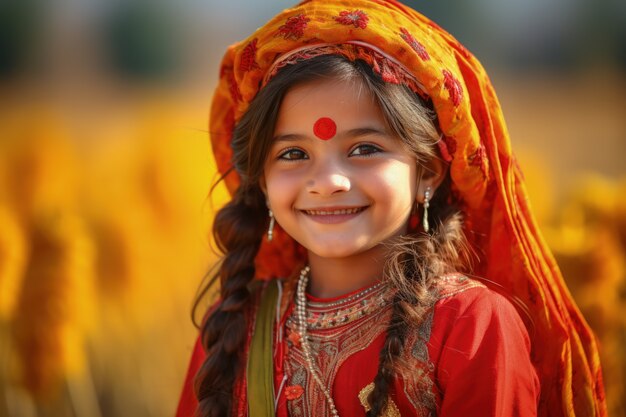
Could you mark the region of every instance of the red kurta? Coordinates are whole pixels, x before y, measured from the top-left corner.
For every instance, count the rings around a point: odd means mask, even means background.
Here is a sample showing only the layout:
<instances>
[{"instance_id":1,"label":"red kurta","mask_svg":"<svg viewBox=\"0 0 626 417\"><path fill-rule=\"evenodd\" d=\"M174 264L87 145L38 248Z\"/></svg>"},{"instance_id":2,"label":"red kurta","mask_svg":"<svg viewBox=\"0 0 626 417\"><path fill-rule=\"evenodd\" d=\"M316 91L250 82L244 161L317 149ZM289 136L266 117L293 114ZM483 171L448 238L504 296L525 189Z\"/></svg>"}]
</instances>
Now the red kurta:
<instances>
[{"instance_id":1,"label":"red kurta","mask_svg":"<svg viewBox=\"0 0 626 417\"><path fill-rule=\"evenodd\" d=\"M425 323L406 337L404 359L415 366L411 375L397 376L390 394L390 403L385 416L427 416L430 410L442 417L495 416L536 416L539 391L538 379L530 360L530 343L526 329L513 306L502 296L471 280L459 275L450 275L441 281L440 298ZM380 351L383 345L390 315L389 292L381 287L362 298L350 302L350 297L360 291L334 299L319 300L309 297L308 319L310 344L316 355L316 367L332 394L340 416L366 416L366 398L377 371ZM328 408L321 391L311 377L300 350L298 333L294 331L293 306L290 302L280 321L283 337L277 337L274 365L275 371L276 415L284 417L291 415L328 416ZM192 417L197 403L193 393L193 378L204 358L202 347L196 343L176 417ZM419 376L421 372L427 373L432 384L428 387ZM238 400L245 401L245 395L239 395ZM433 393L430 397L422 394L426 391ZM245 405L234 410L246 410Z\"/></svg>"}]
</instances>

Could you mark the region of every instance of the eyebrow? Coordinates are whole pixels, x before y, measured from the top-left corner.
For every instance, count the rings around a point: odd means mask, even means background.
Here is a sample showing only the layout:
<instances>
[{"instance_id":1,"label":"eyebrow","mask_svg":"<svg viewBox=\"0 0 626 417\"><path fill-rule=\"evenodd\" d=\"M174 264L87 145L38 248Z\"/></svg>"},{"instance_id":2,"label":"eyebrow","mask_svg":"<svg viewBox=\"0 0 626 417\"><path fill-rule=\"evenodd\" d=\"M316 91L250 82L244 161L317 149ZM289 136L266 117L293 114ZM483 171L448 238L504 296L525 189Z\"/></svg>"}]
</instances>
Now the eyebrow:
<instances>
[{"instance_id":1,"label":"eyebrow","mask_svg":"<svg viewBox=\"0 0 626 417\"><path fill-rule=\"evenodd\" d=\"M354 128L336 135L335 137L340 139L345 138L350 138L362 136L373 135L388 135L388 132L384 129L373 127L361 127L359 128ZM278 135L273 138L273 142L288 142L308 139L310 137L308 135L298 134L285 134L283 135Z\"/></svg>"}]
</instances>

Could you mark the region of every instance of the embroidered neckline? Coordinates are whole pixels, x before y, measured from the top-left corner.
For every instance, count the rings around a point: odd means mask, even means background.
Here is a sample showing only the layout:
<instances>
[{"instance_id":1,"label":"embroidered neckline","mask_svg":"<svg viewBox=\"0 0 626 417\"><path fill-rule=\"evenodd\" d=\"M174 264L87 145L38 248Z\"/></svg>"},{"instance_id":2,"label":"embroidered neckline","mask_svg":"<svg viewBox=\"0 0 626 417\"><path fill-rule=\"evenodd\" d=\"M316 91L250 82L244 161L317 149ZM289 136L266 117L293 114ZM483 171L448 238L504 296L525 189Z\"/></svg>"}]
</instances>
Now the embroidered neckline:
<instances>
[{"instance_id":1,"label":"embroidered neckline","mask_svg":"<svg viewBox=\"0 0 626 417\"><path fill-rule=\"evenodd\" d=\"M307 329L313 330L330 329L337 328L356 321L379 311L384 307L388 305L394 293L385 284L378 283L359 291L350 293L345 296L332 298L328 299L308 298L306 311L307 315ZM294 325L293 321L290 319L287 324L290 327Z\"/></svg>"},{"instance_id":2,"label":"embroidered neckline","mask_svg":"<svg viewBox=\"0 0 626 417\"><path fill-rule=\"evenodd\" d=\"M396 290L383 285L350 302L333 305L375 286L375 285L338 297L322 299L309 296L307 304L307 337L323 382L327 389L331 390L338 370L345 361L357 352L364 349L387 329L391 313L391 302ZM434 310L430 310L417 330L409 331L402 355L413 365L409 373L398 376L402 381L404 395L418 415L436 415L437 400L434 395L423 395L433 392L433 374L435 368L429 357L428 344L431 334L434 315ZM315 389L313 380L307 369L293 310L286 320L286 348L285 373L289 390L287 405L290 415L329 415L327 411L317 406L325 401L320 389ZM484 287L484 285L460 273L451 273L439 277L434 281L431 290L436 292L438 300L449 297L475 287ZM371 309L364 311L362 316L355 312L364 301ZM344 323L336 319L346 317ZM425 377L423 373L429 373L432 377ZM288 298L293 301L293 292ZM347 311L354 308L352 315Z\"/></svg>"}]
</instances>

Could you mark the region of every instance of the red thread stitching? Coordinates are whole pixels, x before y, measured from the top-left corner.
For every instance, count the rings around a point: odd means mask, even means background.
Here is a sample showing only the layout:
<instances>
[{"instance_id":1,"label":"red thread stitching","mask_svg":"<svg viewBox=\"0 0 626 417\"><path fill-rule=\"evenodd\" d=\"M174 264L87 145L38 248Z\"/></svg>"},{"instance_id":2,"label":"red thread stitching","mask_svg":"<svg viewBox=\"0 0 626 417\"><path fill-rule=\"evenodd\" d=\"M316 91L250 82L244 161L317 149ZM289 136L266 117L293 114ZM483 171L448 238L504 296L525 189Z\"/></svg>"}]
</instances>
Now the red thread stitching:
<instances>
[{"instance_id":1,"label":"red thread stitching","mask_svg":"<svg viewBox=\"0 0 626 417\"><path fill-rule=\"evenodd\" d=\"M255 60L257 49L257 40L256 38L247 44L242 53L240 66L242 71L246 72L255 69L259 68Z\"/></svg>"},{"instance_id":2,"label":"red thread stitching","mask_svg":"<svg viewBox=\"0 0 626 417\"><path fill-rule=\"evenodd\" d=\"M384 77L385 81L406 85L414 92L425 98L427 97L425 92L416 83L412 75L377 52L359 45L342 44L344 45L325 45L304 50L290 56L289 58L279 62L266 76L265 82L269 81L278 71L286 66L291 65L304 60L311 59L318 56L334 54L340 54L352 61L358 59L362 59L372 66L374 71Z\"/></svg>"},{"instance_id":3,"label":"red thread stitching","mask_svg":"<svg viewBox=\"0 0 626 417\"><path fill-rule=\"evenodd\" d=\"M406 28L400 28L400 35L405 42L416 52L421 59L425 61L430 59L429 55L423 44L422 44L410 34Z\"/></svg>"},{"instance_id":4,"label":"red thread stitching","mask_svg":"<svg viewBox=\"0 0 626 417\"><path fill-rule=\"evenodd\" d=\"M369 18L364 11L358 10L349 11L341 11L339 17L335 17L336 21L344 25L354 25L355 28L365 29L369 21Z\"/></svg>"},{"instance_id":5,"label":"red thread stitching","mask_svg":"<svg viewBox=\"0 0 626 417\"><path fill-rule=\"evenodd\" d=\"M487 174L487 157L486 150L484 145L480 144L476 151L468 157L470 166L479 166L486 178Z\"/></svg>"},{"instance_id":6,"label":"red thread stitching","mask_svg":"<svg viewBox=\"0 0 626 417\"><path fill-rule=\"evenodd\" d=\"M461 85L459 81L453 76L451 72L447 70L443 70L444 80L444 86L446 90L448 90L451 99L455 107L459 105L463 97L463 90Z\"/></svg>"},{"instance_id":7,"label":"red thread stitching","mask_svg":"<svg viewBox=\"0 0 626 417\"><path fill-rule=\"evenodd\" d=\"M237 83L233 73L229 73L228 75L229 89L233 101L238 102L242 100L242 97Z\"/></svg>"},{"instance_id":8,"label":"red thread stitching","mask_svg":"<svg viewBox=\"0 0 626 417\"><path fill-rule=\"evenodd\" d=\"M284 25L280 26L278 31L277 36L282 36L286 39L296 40L300 38L304 35L304 31L310 19L303 14L301 14L288 18Z\"/></svg>"}]
</instances>

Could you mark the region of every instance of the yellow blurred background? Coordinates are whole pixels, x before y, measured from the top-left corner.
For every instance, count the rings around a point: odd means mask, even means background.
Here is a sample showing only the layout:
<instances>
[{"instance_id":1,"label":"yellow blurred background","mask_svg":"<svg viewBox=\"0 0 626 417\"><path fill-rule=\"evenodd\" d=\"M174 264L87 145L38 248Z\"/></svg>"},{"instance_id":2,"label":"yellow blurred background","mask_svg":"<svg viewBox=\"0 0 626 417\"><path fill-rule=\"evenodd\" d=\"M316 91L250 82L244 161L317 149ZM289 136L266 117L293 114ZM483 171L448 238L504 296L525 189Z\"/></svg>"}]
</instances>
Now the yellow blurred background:
<instances>
[{"instance_id":1,"label":"yellow blurred background","mask_svg":"<svg viewBox=\"0 0 626 417\"><path fill-rule=\"evenodd\" d=\"M189 312L204 275L217 258L210 241L211 214L227 199L223 187L208 195L216 175L208 140L207 113L221 55L228 44L243 38L291 1L266 1L132 0L101 3L87 0L26 0L0 3L0 417L61 416L173 416L196 331ZM626 6L614 1L581 2L519 2L514 6L491 0L471 3L447 0L432 4L406 2L447 28L481 59L494 81L525 176L536 216L577 301L599 338L610 416L625 416L626 379L626 167Z\"/></svg>"}]
</instances>

